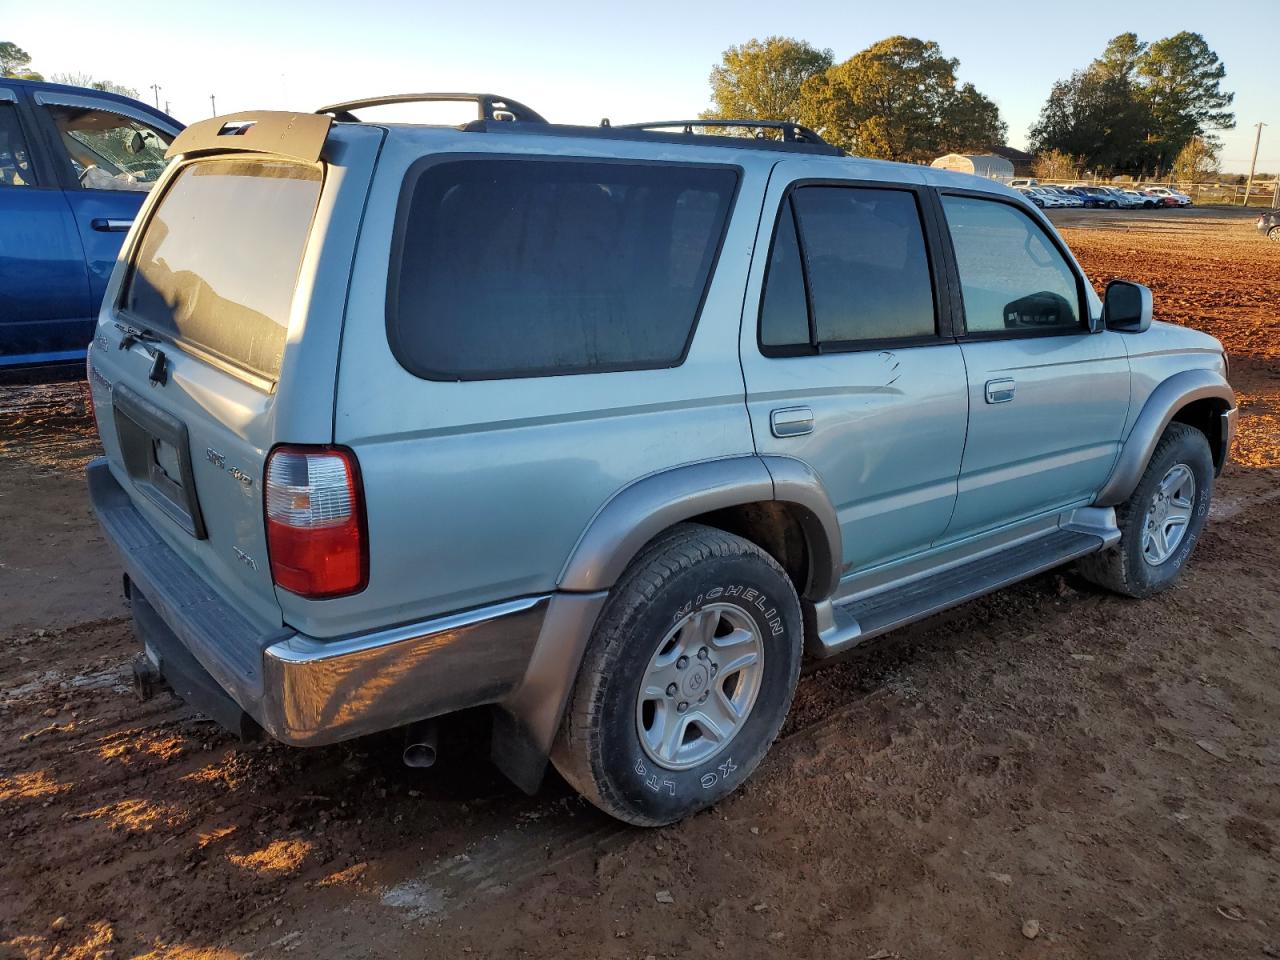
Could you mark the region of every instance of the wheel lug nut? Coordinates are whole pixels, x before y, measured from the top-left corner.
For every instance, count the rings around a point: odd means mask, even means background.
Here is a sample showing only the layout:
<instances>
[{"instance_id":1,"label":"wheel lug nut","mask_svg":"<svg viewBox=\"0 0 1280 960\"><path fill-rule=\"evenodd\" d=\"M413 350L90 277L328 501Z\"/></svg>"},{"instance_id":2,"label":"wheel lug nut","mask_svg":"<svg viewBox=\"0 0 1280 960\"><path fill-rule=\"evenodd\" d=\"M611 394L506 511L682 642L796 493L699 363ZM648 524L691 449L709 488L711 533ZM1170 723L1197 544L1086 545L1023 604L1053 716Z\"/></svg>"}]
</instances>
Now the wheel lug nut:
<instances>
[{"instance_id":1,"label":"wheel lug nut","mask_svg":"<svg viewBox=\"0 0 1280 960\"><path fill-rule=\"evenodd\" d=\"M676 683L672 682L666 687L666 692L669 697L674 697L678 691L678 687Z\"/></svg>"},{"instance_id":2,"label":"wheel lug nut","mask_svg":"<svg viewBox=\"0 0 1280 960\"><path fill-rule=\"evenodd\" d=\"M708 691L704 691L700 697L698 702L704 702L708 699L709 693Z\"/></svg>"},{"instance_id":3,"label":"wheel lug nut","mask_svg":"<svg viewBox=\"0 0 1280 960\"><path fill-rule=\"evenodd\" d=\"M709 652L706 647L701 647L699 650L697 655L699 659L705 660L709 657Z\"/></svg>"},{"instance_id":4,"label":"wheel lug nut","mask_svg":"<svg viewBox=\"0 0 1280 960\"><path fill-rule=\"evenodd\" d=\"M684 701L680 701L677 706L677 711L682 714L688 710L689 704Z\"/></svg>"},{"instance_id":5,"label":"wheel lug nut","mask_svg":"<svg viewBox=\"0 0 1280 960\"><path fill-rule=\"evenodd\" d=\"M689 657L682 655L677 659L676 665L678 669L685 669L689 662Z\"/></svg>"},{"instance_id":6,"label":"wheel lug nut","mask_svg":"<svg viewBox=\"0 0 1280 960\"><path fill-rule=\"evenodd\" d=\"M718 665L712 662L710 669L711 675L714 677L718 672Z\"/></svg>"}]
</instances>

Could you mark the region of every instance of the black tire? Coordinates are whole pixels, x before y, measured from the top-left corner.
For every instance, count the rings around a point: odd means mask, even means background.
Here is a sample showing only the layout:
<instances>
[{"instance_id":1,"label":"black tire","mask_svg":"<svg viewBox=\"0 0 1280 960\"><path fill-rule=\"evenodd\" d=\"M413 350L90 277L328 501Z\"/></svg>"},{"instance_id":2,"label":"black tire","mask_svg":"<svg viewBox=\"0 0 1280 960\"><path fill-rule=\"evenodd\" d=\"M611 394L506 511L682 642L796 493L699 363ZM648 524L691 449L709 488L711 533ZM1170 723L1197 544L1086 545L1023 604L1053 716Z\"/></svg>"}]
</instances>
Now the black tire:
<instances>
[{"instance_id":1,"label":"black tire","mask_svg":"<svg viewBox=\"0 0 1280 960\"><path fill-rule=\"evenodd\" d=\"M1280 225L1274 226L1269 229L1266 235L1269 240L1273 242L1280 242Z\"/></svg>"},{"instance_id":2,"label":"black tire","mask_svg":"<svg viewBox=\"0 0 1280 960\"><path fill-rule=\"evenodd\" d=\"M1199 540L1210 506L1214 476L1212 456L1206 436L1194 427L1175 422L1166 428L1139 483L1129 499L1116 508L1117 522L1122 534L1119 543L1105 551L1083 558L1078 565L1080 573L1091 582L1126 596L1144 598L1168 588L1176 581ZM1148 508L1160 483L1177 463L1190 468L1195 484L1190 519L1176 549L1161 564L1153 565L1144 554L1142 543Z\"/></svg>"},{"instance_id":3,"label":"black tire","mask_svg":"<svg viewBox=\"0 0 1280 960\"><path fill-rule=\"evenodd\" d=\"M613 590L592 633L553 753L553 763L572 787L604 812L633 825L652 826L668 825L712 804L739 787L754 771L773 742L790 707L802 660L803 628L798 598L790 579L774 559L747 540L710 527L683 523L651 543L633 562ZM665 637L684 617L712 603L733 605L735 616L747 615L761 632L763 668L754 702L729 741L705 761L687 769L669 769L652 758L642 743L637 705L642 680Z\"/></svg>"}]
</instances>

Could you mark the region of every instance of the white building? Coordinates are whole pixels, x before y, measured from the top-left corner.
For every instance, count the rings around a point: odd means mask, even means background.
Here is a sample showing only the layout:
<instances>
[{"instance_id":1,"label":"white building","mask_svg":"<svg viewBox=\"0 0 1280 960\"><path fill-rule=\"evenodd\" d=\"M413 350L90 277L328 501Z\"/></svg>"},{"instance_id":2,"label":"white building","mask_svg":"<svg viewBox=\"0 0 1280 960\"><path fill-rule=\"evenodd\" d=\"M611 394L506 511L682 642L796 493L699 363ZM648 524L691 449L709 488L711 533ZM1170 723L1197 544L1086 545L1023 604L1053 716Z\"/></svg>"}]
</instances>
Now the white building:
<instances>
[{"instance_id":1,"label":"white building","mask_svg":"<svg viewBox=\"0 0 1280 960\"><path fill-rule=\"evenodd\" d=\"M953 153L938 158L931 162L932 167L970 174L982 177L1007 181L1013 177L1015 172L1013 163L1006 159L995 155L966 155Z\"/></svg>"}]
</instances>

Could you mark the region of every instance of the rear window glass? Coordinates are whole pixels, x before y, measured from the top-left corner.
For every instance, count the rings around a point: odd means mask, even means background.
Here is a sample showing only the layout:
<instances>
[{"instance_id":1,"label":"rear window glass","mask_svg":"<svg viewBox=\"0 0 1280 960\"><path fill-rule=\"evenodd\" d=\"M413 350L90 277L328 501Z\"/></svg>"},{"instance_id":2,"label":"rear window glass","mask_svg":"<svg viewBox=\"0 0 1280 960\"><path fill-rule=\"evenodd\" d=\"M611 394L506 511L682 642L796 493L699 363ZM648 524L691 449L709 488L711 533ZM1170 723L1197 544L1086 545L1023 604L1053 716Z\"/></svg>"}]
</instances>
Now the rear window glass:
<instances>
[{"instance_id":1,"label":"rear window glass","mask_svg":"<svg viewBox=\"0 0 1280 960\"><path fill-rule=\"evenodd\" d=\"M172 182L147 225L125 287L121 307L126 319L194 346L268 379L278 378L287 330L288 318L300 264L321 187L321 171L314 167L288 162L237 159L201 161L185 167Z\"/></svg>"},{"instance_id":2,"label":"rear window glass","mask_svg":"<svg viewBox=\"0 0 1280 960\"><path fill-rule=\"evenodd\" d=\"M402 207L399 244L390 279L388 333L396 358L415 375L438 380L473 380L677 366L684 357L724 231L737 180L734 170L720 167L503 158L470 158L429 164L407 188L411 192Z\"/></svg>"}]
</instances>

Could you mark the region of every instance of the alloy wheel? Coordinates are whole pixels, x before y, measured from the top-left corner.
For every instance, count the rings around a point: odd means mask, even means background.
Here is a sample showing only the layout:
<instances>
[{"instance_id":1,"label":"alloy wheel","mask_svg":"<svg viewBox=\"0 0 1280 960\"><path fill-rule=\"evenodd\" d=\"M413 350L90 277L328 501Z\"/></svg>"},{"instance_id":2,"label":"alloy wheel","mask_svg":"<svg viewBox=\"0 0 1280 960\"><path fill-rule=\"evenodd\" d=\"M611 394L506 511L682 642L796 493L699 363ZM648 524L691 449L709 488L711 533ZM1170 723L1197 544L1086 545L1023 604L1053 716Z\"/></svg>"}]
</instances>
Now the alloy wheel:
<instances>
[{"instance_id":1,"label":"alloy wheel","mask_svg":"<svg viewBox=\"0 0 1280 960\"><path fill-rule=\"evenodd\" d=\"M1167 561L1176 551L1182 542L1189 527L1195 500L1196 486L1193 473L1186 464L1176 463L1167 472L1155 489L1144 516L1141 543L1143 556L1150 565L1157 566Z\"/></svg>"},{"instance_id":2,"label":"alloy wheel","mask_svg":"<svg viewBox=\"0 0 1280 960\"><path fill-rule=\"evenodd\" d=\"M667 769L685 770L705 762L725 748L746 723L761 686L765 654L763 638L754 620L741 608L731 604L710 604L681 618L658 645L644 674L636 702L636 724L642 747L651 760Z\"/></svg>"}]
</instances>

